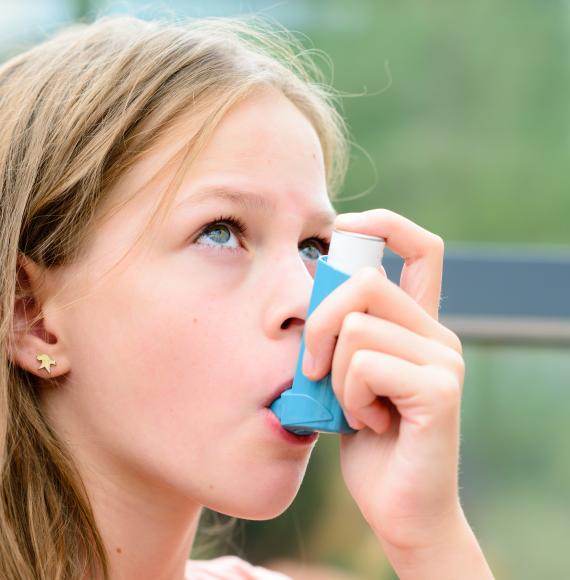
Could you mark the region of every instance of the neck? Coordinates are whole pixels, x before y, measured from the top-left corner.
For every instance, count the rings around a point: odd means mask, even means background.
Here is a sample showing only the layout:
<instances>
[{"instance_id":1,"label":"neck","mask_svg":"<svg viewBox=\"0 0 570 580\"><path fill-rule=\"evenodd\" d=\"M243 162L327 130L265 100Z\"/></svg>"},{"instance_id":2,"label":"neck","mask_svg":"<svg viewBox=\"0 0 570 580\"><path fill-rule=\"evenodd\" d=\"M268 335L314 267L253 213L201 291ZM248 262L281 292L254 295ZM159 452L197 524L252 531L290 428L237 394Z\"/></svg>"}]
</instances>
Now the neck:
<instances>
[{"instance_id":1,"label":"neck","mask_svg":"<svg viewBox=\"0 0 570 580\"><path fill-rule=\"evenodd\" d=\"M146 482L118 478L116 472L110 477L99 470L96 475L93 471L83 474L84 480L100 533L103 539L109 560L111 578L115 580L127 580L133 578L152 578L156 580L183 580L185 567L193 545L202 507L179 496L172 490L166 490L158 485L153 486Z\"/></svg>"}]
</instances>

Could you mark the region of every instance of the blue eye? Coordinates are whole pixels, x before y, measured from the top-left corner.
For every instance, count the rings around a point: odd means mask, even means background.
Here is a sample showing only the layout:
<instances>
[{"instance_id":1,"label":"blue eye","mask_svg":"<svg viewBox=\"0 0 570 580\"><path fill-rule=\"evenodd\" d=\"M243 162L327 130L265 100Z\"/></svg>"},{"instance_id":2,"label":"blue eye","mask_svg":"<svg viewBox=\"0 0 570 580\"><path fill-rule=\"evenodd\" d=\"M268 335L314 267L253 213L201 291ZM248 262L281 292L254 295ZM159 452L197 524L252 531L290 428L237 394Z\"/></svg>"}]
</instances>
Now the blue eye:
<instances>
[{"instance_id":1,"label":"blue eye","mask_svg":"<svg viewBox=\"0 0 570 580\"><path fill-rule=\"evenodd\" d=\"M320 255L324 255L328 254L329 247L331 242L320 236L316 235L309 238L304 242L310 242L312 241L317 243L319 247L315 246L308 246L308 250L312 248L317 250L320 254L315 254L315 251L311 252L310 259L317 261Z\"/></svg>"},{"instance_id":2,"label":"blue eye","mask_svg":"<svg viewBox=\"0 0 570 580\"><path fill-rule=\"evenodd\" d=\"M245 223L240 219L234 216L222 216L205 225L195 241L197 241L204 237L214 242L213 244L198 244L201 245L208 245L222 250L239 251L240 247L233 247L225 245L231 238L232 234L241 239L247 234L248 229ZM307 246L307 249L314 249L309 254L308 259L316 261L320 256L328 253L330 241L318 235L314 235L303 242L303 244L310 242L317 242L311 246Z\"/></svg>"},{"instance_id":3,"label":"blue eye","mask_svg":"<svg viewBox=\"0 0 570 580\"><path fill-rule=\"evenodd\" d=\"M236 231L239 233L239 237L243 237L247 231L247 227L239 218L231 216L220 216L220 217L204 226L197 239L198 240L205 237L221 244L227 242ZM238 251L240 247L233 247L215 244L212 245L221 249L233 251ZM205 244L209 245L213 244Z\"/></svg>"}]
</instances>

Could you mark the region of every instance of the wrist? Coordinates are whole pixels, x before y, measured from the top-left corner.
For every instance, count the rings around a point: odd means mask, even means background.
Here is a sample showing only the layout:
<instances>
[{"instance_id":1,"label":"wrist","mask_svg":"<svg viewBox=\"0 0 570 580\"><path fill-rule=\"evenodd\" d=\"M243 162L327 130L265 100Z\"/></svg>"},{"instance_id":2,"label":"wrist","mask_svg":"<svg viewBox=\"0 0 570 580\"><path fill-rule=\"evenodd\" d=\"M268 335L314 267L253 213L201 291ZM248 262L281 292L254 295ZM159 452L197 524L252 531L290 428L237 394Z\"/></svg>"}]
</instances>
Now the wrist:
<instances>
[{"instance_id":1,"label":"wrist","mask_svg":"<svg viewBox=\"0 0 570 580\"><path fill-rule=\"evenodd\" d=\"M495 580L480 546L462 511L460 515L452 522L447 523L431 536L429 542L416 546L395 546L384 543L380 537L385 554L400 580L416 580L420 578L424 580L455 580L460 577L464 580Z\"/></svg>"}]
</instances>

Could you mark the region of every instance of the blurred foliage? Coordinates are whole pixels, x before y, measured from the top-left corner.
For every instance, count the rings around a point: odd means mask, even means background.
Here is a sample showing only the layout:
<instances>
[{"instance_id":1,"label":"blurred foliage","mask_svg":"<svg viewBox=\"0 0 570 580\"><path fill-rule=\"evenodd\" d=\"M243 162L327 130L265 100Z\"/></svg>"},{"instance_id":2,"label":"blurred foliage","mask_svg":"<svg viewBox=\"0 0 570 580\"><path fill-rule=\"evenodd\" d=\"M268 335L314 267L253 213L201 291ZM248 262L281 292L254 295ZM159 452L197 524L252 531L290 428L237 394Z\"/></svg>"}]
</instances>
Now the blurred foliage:
<instances>
[{"instance_id":1,"label":"blurred foliage","mask_svg":"<svg viewBox=\"0 0 570 580\"><path fill-rule=\"evenodd\" d=\"M570 231L566 218L570 211L568 184L570 141L570 5L561 1L542 2L526 0L483 1L467 3L449 0L432 3L375 1L350 3L322 1L323 8L344 12L361 11L360 26L335 29L333 33L321 28L305 31L316 46L327 53L334 64L334 87L346 92L368 91L372 96L345 99L346 113L356 142L369 153L378 170L378 179L369 196L340 206L339 211L388 207L437 232L447 240L509 242L570 243ZM364 155L357 155L347 181L346 196L367 190L375 179Z\"/></svg>"},{"instance_id":2,"label":"blurred foliage","mask_svg":"<svg viewBox=\"0 0 570 580\"><path fill-rule=\"evenodd\" d=\"M340 212L387 207L452 241L570 244L568 178L570 143L570 5L567 0L518 0L424 3L382 0L293 0L283 3L252 1L247 3L164 1L159 5L182 16L229 15L257 10L306 35L303 42L325 52L334 66L329 72L335 89L354 95L344 98L344 110L356 145L342 198L358 198L334 204ZM566 578L569 568L566 551L570 533L570 390L570 355L562 350L500 346L465 345L467 372L463 402L461 482L463 505L498 579ZM232 551L258 563L288 557L310 562L327 562L371 579L395 578L378 545L345 488L340 475L337 437L324 434L319 440L302 487L289 511L269 522L238 522L234 534L222 525L213 529L225 542L205 550L209 556ZM104 5L96 0L74 0L74 14L84 19ZM105 2L116 11L136 12L141 2Z\"/></svg>"}]
</instances>

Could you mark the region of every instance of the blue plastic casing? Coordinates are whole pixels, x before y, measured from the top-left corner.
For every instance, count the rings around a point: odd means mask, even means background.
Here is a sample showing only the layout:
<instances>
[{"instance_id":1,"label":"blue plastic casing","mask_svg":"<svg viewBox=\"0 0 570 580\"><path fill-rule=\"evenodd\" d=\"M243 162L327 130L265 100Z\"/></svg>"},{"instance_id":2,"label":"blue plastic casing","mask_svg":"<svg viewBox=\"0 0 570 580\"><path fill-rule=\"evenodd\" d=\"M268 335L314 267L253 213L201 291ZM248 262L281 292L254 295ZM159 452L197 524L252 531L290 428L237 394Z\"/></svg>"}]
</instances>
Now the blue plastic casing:
<instances>
[{"instance_id":1,"label":"blue plastic casing","mask_svg":"<svg viewBox=\"0 0 570 580\"><path fill-rule=\"evenodd\" d=\"M304 332L292 387L286 391L271 404L271 409L279 419L283 427L297 434L308 434L314 431L336 433L352 433L356 432L348 424L339 403L334 394L331 383L331 372L319 381L310 380L302 372L302 364L305 347ZM327 263L328 255L318 257L313 287L307 314L307 318L323 299L351 276L334 268Z\"/></svg>"}]
</instances>

